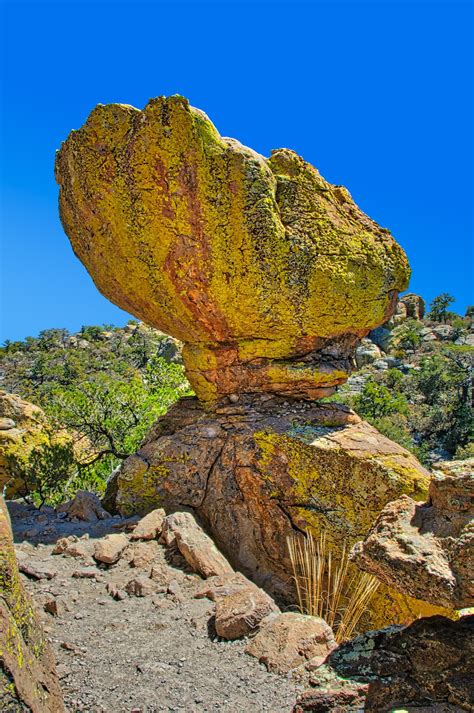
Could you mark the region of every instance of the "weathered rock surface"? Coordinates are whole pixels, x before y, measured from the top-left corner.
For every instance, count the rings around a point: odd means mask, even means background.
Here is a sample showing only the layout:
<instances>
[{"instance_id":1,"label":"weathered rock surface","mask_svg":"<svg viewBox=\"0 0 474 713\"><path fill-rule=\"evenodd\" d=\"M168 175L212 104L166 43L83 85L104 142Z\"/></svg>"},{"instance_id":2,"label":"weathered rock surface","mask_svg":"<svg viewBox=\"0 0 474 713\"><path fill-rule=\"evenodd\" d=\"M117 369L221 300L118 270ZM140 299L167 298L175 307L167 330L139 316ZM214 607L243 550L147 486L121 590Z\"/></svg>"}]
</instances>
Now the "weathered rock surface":
<instances>
[{"instance_id":1,"label":"weathered rock surface","mask_svg":"<svg viewBox=\"0 0 474 713\"><path fill-rule=\"evenodd\" d=\"M441 464L445 471L436 471L430 485L428 502L420 504L405 495L385 507L364 541L355 545L351 557L360 568L373 574L388 585L437 605L459 609L474 606L474 458L463 461Z\"/></svg>"},{"instance_id":2,"label":"weathered rock surface","mask_svg":"<svg viewBox=\"0 0 474 713\"><path fill-rule=\"evenodd\" d=\"M18 573L10 527L9 518L3 498L0 495L0 710L14 713L31 710L35 713L60 713L64 709L55 667L54 657L42 629L29 597L25 592Z\"/></svg>"},{"instance_id":3,"label":"weathered rock surface","mask_svg":"<svg viewBox=\"0 0 474 713\"><path fill-rule=\"evenodd\" d=\"M474 617L464 617L456 622L441 616L418 619L407 627L391 627L381 631L369 632L335 649L322 666L315 671L311 681L315 688L298 697L294 713L310 711L317 713L364 711L368 713L388 713L400 708L416 711L445 713L474 710L474 687L472 675L474 664Z\"/></svg>"},{"instance_id":4,"label":"weathered rock surface","mask_svg":"<svg viewBox=\"0 0 474 713\"><path fill-rule=\"evenodd\" d=\"M422 297L413 293L407 293L400 298L400 302L404 305L406 313L407 318L422 320L424 316L425 312L425 303Z\"/></svg>"},{"instance_id":5,"label":"weathered rock surface","mask_svg":"<svg viewBox=\"0 0 474 713\"><path fill-rule=\"evenodd\" d=\"M0 390L0 493L5 489L4 495L8 498L14 497L25 487L23 482L15 481L9 469L8 460L8 455L18 452L26 453L36 446L47 441L44 429L45 419L44 412L38 407L14 394Z\"/></svg>"},{"instance_id":6,"label":"weathered rock surface","mask_svg":"<svg viewBox=\"0 0 474 713\"><path fill-rule=\"evenodd\" d=\"M311 659L320 665L328 654L337 646L331 629L324 620L317 617L305 616L299 613L287 612L278 615L261 629L246 648L246 652L265 664L268 670L278 673L283 674L301 665Z\"/></svg>"},{"instance_id":7,"label":"weathered rock surface","mask_svg":"<svg viewBox=\"0 0 474 713\"><path fill-rule=\"evenodd\" d=\"M204 409L194 398L182 400L157 422L139 451L125 461L111 487L116 494L116 507L123 513L151 511L158 503L170 511L188 507L194 510L219 548L232 565L275 594L289 595L288 573L292 571L285 538L295 529L311 528L314 533L326 530L338 553L345 538L351 546L367 533L383 506L404 492L422 500L426 495L430 475L408 451L385 438L348 409L334 404L285 403L280 400L241 399L237 404L222 404L211 411ZM383 586L375 596L368 618L372 626L384 625L394 620L405 623L419 614L432 614L434 609L396 594L394 599Z\"/></svg>"},{"instance_id":8,"label":"weathered rock surface","mask_svg":"<svg viewBox=\"0 0 474 713\"><path fill-rule=\"evenodd\" d=\"M100 500L95 493L87 491L79 490L72 500L59 506L57 509L58 512L65 512L69 520L79 520L87 522L94 522L98 520L103 520L109 518L110 514L102 507Z\"/></svg>"},{"instance_id":9,"label":"weathered rock surface","mask_svg":"<svg viewBox=\"0 0 474 713\"><path fill-rule=\"evenodd\" d=\"M158 508L145 515L137 524L132 533L130 539L133 540L153 540L160 536L166 514L162 508Z\"/></svg>"},{"instance_id":10,"label":"weathered rock surface","mask_svg":"<svg viewBox=\"0 0 474 713\"><path fill-rule=\"evenodd\" d=\"M279 614L279 609L271 597L264 591L251 582L247 582L247 586L238 588L234 593L216 594L215 629L219 637L229 640L235 640L254 633L270 615Z\"/></svg>"},{"instance_id":11,"label":"weathered rock surface","mask_svg":"<svg viewBox=\"0 0 474 713\"><path fill-rule=\"evenodd\" d=\"M129 542L125 534L113 534L109 535L95 543L93 556L95 560L107 564L113 564L118 561L123 551L127 546Z\"/></svg>"},{"instance_id":12,"label":"weathered rock surface","mask_svg":"<svg viewBox=\"0 0 474 713\"><path fill-rule=\"evenodd\" d=\"M175 541L179 550L192 570L205 578L229 574L233 574L234 570L224 556L219 551L210 537L200 528L192 514L188 512L178 512L166 517L163 524L163 539L168 545Z\"/></svg>"},{"instance_id":13,"label":"weathered rock surface","mask_svg":"<svg viewBox=\"0 0 474 713\"><path fill-rule=\"evenodd\" d=\"M268 160L234 140L221 137L206 115L179 96L153 98L143 111L120 104L95 107L83 128L72 132L57 154L56 177L60 187L60 216L76 254L86 266L100 291L116 304L185 343L183 354L187 374L198 397L209 401L225 394L268 391L312 399L327 395L348 377L351 355L358 339L389 318L395 308L398 291L406 289L409 271L405 254L386 229L381 228L358 208L345 188L327 183L314 168L291 150L278 149Z\"/></svg>"}]
</instances>

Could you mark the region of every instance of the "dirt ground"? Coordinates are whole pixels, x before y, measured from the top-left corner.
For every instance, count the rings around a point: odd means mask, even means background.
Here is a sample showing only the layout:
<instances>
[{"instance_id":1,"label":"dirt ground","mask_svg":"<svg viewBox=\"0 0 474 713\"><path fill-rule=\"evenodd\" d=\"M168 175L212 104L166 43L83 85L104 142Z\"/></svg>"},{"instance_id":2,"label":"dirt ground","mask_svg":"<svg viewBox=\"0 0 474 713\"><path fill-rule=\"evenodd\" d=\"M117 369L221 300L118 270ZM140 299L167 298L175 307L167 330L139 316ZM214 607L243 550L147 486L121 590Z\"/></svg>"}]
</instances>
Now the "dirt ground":
<instances>
[{"instance_id":1,"label":"dirt ground","mask_svg":"<svg viewBox=\"0 0 474 713\"><path fill-rule=\"evenodd\" d=\"M142 573L123 556L115 566L97 565L90 556L77 557L52 553L56 540L67 535L77 535L84 546L91 551L95 539L109 532L120 532L127 523L117 517L95 523L73 523L60 518L52 511L39 513L13 502L10 507L17 554L22 569L31 571L22 575L28 590L35 600L56 655L61 684L68 712L87 711L91 713L144 713L182 711L190 712L225 711L229 713L265 712L278 713L289 712L304 684L297 676L271 674L255 659L244 653L246 640L231 642L219 640L214 633L212 620L214 605L210 600L193 597L204 581L197 575L188 572L177 555L171 561L163 546L156 545L156 555L151 563L160 586L157 592L143 596L128 596L115 600L106 587L122 591L130 579Z\"/></svg>"}]
</instances>

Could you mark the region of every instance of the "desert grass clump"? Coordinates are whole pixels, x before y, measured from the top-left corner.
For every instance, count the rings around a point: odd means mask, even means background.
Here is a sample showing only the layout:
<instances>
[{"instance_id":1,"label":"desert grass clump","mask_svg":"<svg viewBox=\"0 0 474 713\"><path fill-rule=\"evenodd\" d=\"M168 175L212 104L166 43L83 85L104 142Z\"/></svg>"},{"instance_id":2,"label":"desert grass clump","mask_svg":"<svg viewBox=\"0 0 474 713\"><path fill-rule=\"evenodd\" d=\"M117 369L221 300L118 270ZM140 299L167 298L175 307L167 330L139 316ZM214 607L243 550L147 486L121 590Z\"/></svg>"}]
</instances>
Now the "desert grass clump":
<instances>
[{"instance_id":1,"label":"desert grass clump","mask_svg":"<svg viewBox=\"0 0 474 713\"><path fill-rule=\"evenodd\" d=\"M340 643L352 637L367 607L368 603L379 586L378 580L371 575L361 572L349 562L347 547L345 542L341 553L336 559L324 531L316 538L308 531L304 537L295 534L287 538L288 546L296 589L299 609L302 613L323 618L334 631L336 641Z\"/></svg>"}]
</instances>

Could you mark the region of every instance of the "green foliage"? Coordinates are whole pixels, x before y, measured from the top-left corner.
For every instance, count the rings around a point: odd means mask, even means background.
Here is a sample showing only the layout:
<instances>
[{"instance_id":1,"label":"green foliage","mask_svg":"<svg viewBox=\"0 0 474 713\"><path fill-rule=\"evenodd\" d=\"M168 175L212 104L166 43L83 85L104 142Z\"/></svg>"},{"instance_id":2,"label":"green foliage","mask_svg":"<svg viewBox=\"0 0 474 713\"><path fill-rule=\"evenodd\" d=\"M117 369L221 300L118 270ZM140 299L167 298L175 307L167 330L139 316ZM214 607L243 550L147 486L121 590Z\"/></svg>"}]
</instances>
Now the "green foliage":
<instances>
[{"instance_id":1,"label":"green foliage","mask_svg":"<svg viewBox=\"0 0 474 713\"><path fill-rule=\"evenodd\" d=\"M365 384L360 394L354 400L354 409L362 416L369 419L379 419L396 413L401 414L405 414L409 411L407 401L404 395L397 392L393 393L385 386L371 379L369 379Z\"/></svg>"},{"instance_id":2,"label":"green foliage","mask_svg":"<svg viewBox=\"0 0 474 713\"><path fill-rule=\"evenodd\" d=\"M423 323L413 319L408 319L404 321L392 331L393 347L405 350L415 350L421 342L421 331L423 327Z\"/></svg>"},{"instance_id":3,"label":"green foliage","mask_svg":"<svg viewBox=\"0 0 474 713\"><path fill-rule=\"evenodd\" d=\"M12 453L7 456L7 465L13 479L21 483L19 491L25 499L30 498L36 505L40 506L47 502L54 504L62 501L69 485L77 471L73 449L71 442L55 442L50 439L50 442L37 446L28 453Z\"/></svg>"},{"instance_id":4,"label":"green foliage","mask_svg":"<svg viewBox=\"0 0 474 713\"><path fill-rule=\"evenodd\" d=\"M453 297L447 293L442 293L433 299L430 305L430 310L427 317L433 321L446 323L450 314L447 308L455 301Z\"/></svg>"},{"instance_id":5,"label":"green foliage","mask_svg":"<svg viewBox=\"0 0 474 713\"><path fill-rule=\"evenodd\" d=\"M4 374L3 387L42 407L52 427L57 431L65 429L74 440L75 472L70 484L76 490L81 487L102 491L107 478L119 462L137 449L153 422L169 408L180 396L190 393L176 342L162 333L131 320L125 329L90 326L84 326L79 334L71 335L65 330L45 330L35 339L30 337L23 342L5 344L0 350L0 365ZM41 476L37 486L51 498L56 498L56 492L47 483L48 479ZM43 467L36 455L35 465Z\"/></svg>"}]
</instances>

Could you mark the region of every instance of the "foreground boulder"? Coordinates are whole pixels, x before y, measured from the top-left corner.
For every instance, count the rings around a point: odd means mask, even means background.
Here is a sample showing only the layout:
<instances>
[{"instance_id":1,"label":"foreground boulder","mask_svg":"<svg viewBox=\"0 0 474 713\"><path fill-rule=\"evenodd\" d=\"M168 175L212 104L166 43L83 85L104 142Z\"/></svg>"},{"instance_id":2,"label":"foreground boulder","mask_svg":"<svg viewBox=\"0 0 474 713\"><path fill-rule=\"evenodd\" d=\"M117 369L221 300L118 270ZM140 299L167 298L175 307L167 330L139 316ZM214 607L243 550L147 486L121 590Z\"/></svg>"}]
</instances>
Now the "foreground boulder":
<instances>
[{"instance_id":1,"label":"foreground boulder","mask_svg":"<svg viewBox=\"0 0 474 713\"><path fill-rule=\"evenodd\" d=\"M315 663L321 664L328 654L335 648L336 644L332 630L323 619L292 612L286 612L275 617L258 632L246 649L246 653L253 656L266 666L269 671L276 673L283 674L305 663L310 659Z\"/></svg>"},{"instance_id":2,"label":"foreground boulder","mask_svg":"<svg viewBox=\"0 0 474 713\"><path fill-rule=\"evenodd\" d=\"M310 711L317 713L364 711L368 713L390 713L398 708L444 713L474 710L474 693L472 675L474 664L474 616L465 617L455 622L440 616L418 619L407 627L390 627L381 631L368 632L340 646L331 653L325 663L314 671L311 681L314 688L299 696L293 711L299 713Z\"/></svg>"},{"instance_id":3,"label":"foreground boulder","mask_svg":"<svg viewBox=\"0 0 474 713\"><path fill-rule=\"evenodd\" d=\"M215 594L216 609L215 614L215 629L218 636L228 640L235 640L255 633L265 622L271 616L279 613L279 609L271 597L264 591L248 580L246 585L238 588L231 593Z\"/></svg>"},{"instance_id":4,"label":"foreground boulder","mask_svg":"<svg viewBox=\"0 0 474 713\"><path fill-rule=\"evenodd\" d=\"M129 543L128 537L124 534L112 534L106 536L95 543L93 555L94 559L99 562L110 565L116 563L120 558L122 553Z\"/></svg>"},{"instance_id":5,"label":"foreground boulder","mask_svg":"<svg viewBox=\"0 0 474 713\"><path fill-rule=\"evenodd\" d=\"M333 404L284 403L280 400L248 398L236 404L222 404L209 411L192 398L185 398L176 404L157 422L140 450L126 460L109 487L116 493L115 506L122 514L151 511L158 503L168 510L192 507L219 548L233 565L270 592L291 599L289 576L291 568L286 539L295 529L311 528L316 535L324 530L330 535L336 554L341 552L344 540L351 546L367 532L384 504L406 492L417 499L425 499L430 475L408 451L384 437L347 408ZM395 621L406 622L420 614L433 614L433 608L410 600L402 595L393 595L381 586L367 614L367 625L380 626Z\"/></svg>"},{"instance_id":6,"label":"foreground boulder","mask_svg":"<svg viewBox=\"0 0 474 713\"><path fill-rule=\"evenodd\" d=\"M469 460L442 464L430 483L428 502L420 504L405 495L385 507L364 541L354 547L351 557L360 568L374 575L386 584L437 605L460 609L474 606L474 458Z\"/></svg>"},{"instance_id":7,"label":"foreground boulder","mask_svg":"<svg viewBox=\"0 0 474 713\"><path fill-rule=\"evenodd\" d=\"M35 713L61 713L64 709L55 666L54 657L28 595L24 590L17 568L8 514L3 498L0 495L0 710L14 713L28 711Z\"/></svg>"},{"instance_id":8,"label":"foreground boulder","mask_svg":"<svg viewBox=\"0 0 474 713\"><path fill-rule=\"evenodd\" d=\"M278 149L267 159L233 139L221 137L207 116L179 96L153 98L142 111L127 105L97 105L82 128L72 132L57 154L56 177L60 187L60 216L77 256L86 266L100 291L121 307L185 343L183 357L189 379L198 397L207 401L233 393L273 392L311 399L329 394L348 377L350 358L358 339L389 318L395 307L398 292L407 286L409 269L405 254L389 233L360 211L345 188L327 183L315 168L289 149Z\"/></svg>"}]
</instances>

